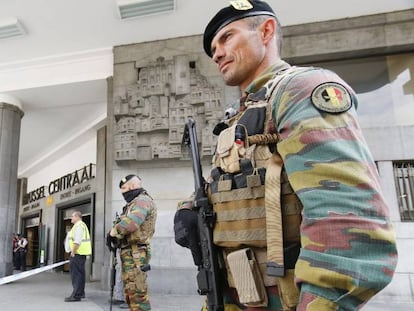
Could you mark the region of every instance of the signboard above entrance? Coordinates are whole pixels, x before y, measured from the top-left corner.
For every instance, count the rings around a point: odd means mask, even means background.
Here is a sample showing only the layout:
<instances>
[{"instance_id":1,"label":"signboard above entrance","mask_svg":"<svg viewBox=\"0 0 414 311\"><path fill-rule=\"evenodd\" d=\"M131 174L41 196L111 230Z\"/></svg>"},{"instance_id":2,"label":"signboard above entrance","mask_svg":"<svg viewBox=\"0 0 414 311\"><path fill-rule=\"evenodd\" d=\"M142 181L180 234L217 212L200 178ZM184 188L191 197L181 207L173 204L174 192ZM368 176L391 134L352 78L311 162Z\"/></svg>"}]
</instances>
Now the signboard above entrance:
<instances>
[{"instance_id":1,"label":"signboard above entrance","mask_svg":"<svg viewBox=\"0 0 414 311\"><path fill-rule=\"evenodd\" d=\"M50 182L48 186L42 186L26 194L27 201L23 204L31 203L46 197L47 196L46 192L51 195L78 185L95 178L94 171L95 164L90 163L82 168L71 173L65 175L54 180Z\"/></svg>"}]
</instances>

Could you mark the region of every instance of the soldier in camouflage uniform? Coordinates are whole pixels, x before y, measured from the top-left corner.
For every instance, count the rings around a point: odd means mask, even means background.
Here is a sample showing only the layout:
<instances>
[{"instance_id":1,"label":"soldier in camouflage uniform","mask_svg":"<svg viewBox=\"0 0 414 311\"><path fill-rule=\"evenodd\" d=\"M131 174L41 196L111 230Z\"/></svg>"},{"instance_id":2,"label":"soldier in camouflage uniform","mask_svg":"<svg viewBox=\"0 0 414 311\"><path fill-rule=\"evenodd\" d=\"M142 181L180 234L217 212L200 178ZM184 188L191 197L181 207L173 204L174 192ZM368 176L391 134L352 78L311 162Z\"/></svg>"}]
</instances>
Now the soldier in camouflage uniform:
<instances>
[{"instance_id":1,"label":"soldier in camouflage uniform","mask_svg":"<svg viewBox=\"0 0 414 311\"><path fill-rule=\"evenodd\" d=\"M146 272L149 268L149 263L151 256L150 241L154 233L157 213L155 205L152 198L141 185L141 179L135 175L129 175L122 179L119 185L123 196L127 203L120 218L120 221L116 223L110 232L111 236L118 239L121 247L120 254L122 265L122 276L126 300L131 311L146 311L151 309L147 288L147 277Z\"/></svg>"},{"instance_id":2,"label":"soldier in camouflage uniform","mask_svg":"<svg viewBox=\"0 0 414 311\"><path fill-rule=\"evenodd\" d=\"M271 7L264 1L230 1L231 5L220 10L209 23L204 33L204 51L215 62L227 85L239 87L244 95L240 101L239 113L226 122L221 128L230 128L235 124L241 124L246 128L249 139L258 134L276 135L278 141L268 145L270 154L268 161L281 162L282 170L279 185L268 186L266 176L265 205L272 191L280 187L280 198L283 224L284 276L268 280L268 275L262 274L268 299L260 306L240 304L238 291L232 289L231 274L227 273L229 284L224 296L226 311L247 310L290 310L309 311L358 310L373 296L390 283L397 263L395 236L389 217L389 211L381 190L378 172L358 124L356 112L359 100L351 87L333 72L319 68L305 68L293 67L280 59L281 35L280 25ZM242 229L234 229L240 222L233 210L239 208L243 201L234 196L239 203L223 212L217 209L213 199L217 220L214 232L214 241L227 239L226 244L232 238L225 233L243 234ZM213 164L225 172L225 161L216 161L221 149L226 156L232 152L219 145L224 131L219 135L219 143ZM273 239L269 218L263 223L259 216L252 216L267 229L267 240ZM260 233L260 226L244 228L251 233ZM222 225L232 217L234 221L224 229ZM214 190L211 183L210 188L214 200ZM247 145L243 155L249 154ZM267 243L268 255L271 244Z\"/></svg>"}]
</instances>

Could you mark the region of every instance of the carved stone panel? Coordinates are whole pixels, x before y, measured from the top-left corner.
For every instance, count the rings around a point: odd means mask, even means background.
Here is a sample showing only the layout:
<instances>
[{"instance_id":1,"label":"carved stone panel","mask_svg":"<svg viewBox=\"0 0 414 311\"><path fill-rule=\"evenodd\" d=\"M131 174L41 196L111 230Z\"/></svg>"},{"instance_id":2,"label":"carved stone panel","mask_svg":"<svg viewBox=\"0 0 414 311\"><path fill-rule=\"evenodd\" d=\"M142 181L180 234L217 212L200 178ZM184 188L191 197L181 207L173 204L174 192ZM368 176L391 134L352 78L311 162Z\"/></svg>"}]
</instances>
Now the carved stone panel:
<instances>
[{"instance_id":1,"label":"carved stone panel","mask_svg":"<svg viewBox=\"0 0 414 311\"><path fill-rule=\"evenodd\" d=\"M186 120L190 117L196 121L198 138L200 145L200 156L212 156L217 139L212 133L214 127L224 116L224 84L214 84L200 71L198 61L188 55L174 55L169 57L157 56L155 51L154 56L145 63L141 60L136 60L132 65L136 71L136 80L125 83L114 87L113 108L115 120L114 139L115 161L137 160L144 161L159 159L182 159L188 157L182 153L181 142ZM122 74L122 71L115 71L115 75ZM133 76L129 70L129 77Z\"/></svg>"}]
</instances>

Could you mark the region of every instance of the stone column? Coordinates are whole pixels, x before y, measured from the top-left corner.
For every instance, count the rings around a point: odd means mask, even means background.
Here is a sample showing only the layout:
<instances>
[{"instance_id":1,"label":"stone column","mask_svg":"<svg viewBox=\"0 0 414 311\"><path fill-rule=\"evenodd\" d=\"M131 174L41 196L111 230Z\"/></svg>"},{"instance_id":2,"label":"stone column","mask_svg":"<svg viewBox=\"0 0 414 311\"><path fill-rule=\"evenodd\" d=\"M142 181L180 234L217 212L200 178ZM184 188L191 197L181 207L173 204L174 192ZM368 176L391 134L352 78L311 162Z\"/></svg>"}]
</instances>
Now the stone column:
<instances>
[{"instance_id":1,"label":"stone column","mask_svg":"<svg viewBox=\"0 0 414 311\"><path fill-rule=\"evenodd\" d=\"M12 253L12 234L16 229L14 225L17 205L17 172L21 119L24 114L19 101L12 97L0 94L0 216L0 277L12 274L13 270Z\"/></svg>"}]
</instances>

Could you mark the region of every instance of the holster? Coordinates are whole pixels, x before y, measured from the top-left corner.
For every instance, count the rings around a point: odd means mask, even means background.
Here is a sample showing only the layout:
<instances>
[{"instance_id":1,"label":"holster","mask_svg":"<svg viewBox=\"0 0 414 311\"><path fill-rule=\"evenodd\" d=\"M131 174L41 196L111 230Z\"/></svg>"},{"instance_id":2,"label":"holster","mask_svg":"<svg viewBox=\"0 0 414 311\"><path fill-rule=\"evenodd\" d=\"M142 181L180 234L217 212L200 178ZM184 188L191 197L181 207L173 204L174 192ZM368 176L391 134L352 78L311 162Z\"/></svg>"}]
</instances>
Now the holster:
<instances>
[{"instance_id":1,"label":"holster","mask_svg":"<svg viewBox=\"0 0 414 311\"><path fill-rule=\"evenodd\" d=\"M250 307L258 307L267 306L268 300L264 284L259 267L253 252L249 247L232 252L227 255L228 266L233 277L234 284L238 294L240 303Z\"/></svg>"}]
</instances>

